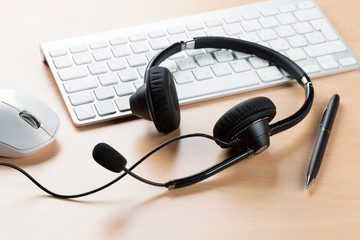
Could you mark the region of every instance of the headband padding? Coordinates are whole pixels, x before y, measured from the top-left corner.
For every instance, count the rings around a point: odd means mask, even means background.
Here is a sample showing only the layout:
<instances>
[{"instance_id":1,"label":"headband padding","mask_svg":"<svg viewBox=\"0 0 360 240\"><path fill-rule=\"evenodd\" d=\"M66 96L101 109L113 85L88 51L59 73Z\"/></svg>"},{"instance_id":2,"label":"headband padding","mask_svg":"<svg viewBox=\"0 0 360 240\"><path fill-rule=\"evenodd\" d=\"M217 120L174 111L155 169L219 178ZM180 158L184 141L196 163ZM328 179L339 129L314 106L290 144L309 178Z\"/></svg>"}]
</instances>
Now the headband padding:
<instances>
[{"instance_id":1,"label":"headband padding","mask_svg":"<svg viewBox=\"0 0 360 240\"><path fill-rule=\"evenodd\" d=\"M158 131L166 133L174 130L179 127L180 121L180 111L178 98L174 82L172 76L170 72L167 68L157 66L150 69L147 83L148 89L148 99L149 107L154 124Z\"/></svg>"},{"instance_id":2,"label":"headband padding","mask_svg":"<svg viewBox=\"0 0 360 240\"><path fill-rule=\"evenodd\" d=\"M276 108L273 102L269 99L265 97L258 97L250 99L238 104L226 112L216 123L214 127L213 132L214 137L218 138L226 142L230 141L234 137L252 123L259 119L268 118L269 123L273 119L276 113Z\"/></svg>"}]
</instances>

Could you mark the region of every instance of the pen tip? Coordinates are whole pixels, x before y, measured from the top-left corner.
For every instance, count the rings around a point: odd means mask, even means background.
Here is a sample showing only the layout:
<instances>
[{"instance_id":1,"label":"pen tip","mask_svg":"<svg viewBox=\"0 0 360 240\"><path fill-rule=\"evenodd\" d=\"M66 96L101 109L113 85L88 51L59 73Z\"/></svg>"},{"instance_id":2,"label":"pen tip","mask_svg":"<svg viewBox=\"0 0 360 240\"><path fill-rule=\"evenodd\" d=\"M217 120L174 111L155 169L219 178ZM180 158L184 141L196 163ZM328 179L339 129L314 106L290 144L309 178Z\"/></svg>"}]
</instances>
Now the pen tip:
<instances>
[{"instance_id":1,"label":"pen tip","mask_svg":"<svg viewBox=\"0 0 360 240\"><path fill-rule=\"evenodd\" d=\"M313 179L308 178L307 181L306 185L306 189L308 189L313 182L315 180Z\"/></svg>"}]
</instances>

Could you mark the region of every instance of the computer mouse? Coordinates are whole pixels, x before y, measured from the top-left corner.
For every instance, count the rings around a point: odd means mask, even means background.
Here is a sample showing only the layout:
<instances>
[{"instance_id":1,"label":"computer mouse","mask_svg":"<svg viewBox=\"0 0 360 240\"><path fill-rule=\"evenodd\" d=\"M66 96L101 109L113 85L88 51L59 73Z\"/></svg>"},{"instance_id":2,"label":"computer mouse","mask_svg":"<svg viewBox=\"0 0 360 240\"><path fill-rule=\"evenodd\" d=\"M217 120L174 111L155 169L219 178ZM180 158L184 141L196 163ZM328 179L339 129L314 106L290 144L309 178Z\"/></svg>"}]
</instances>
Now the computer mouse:
<instances>
[{"instance_id":1,"label":"computer mouse","mask_svg":"<svg viewBox=\"0 0 360 240\"><path fill-rule=\"evenodd\" d=\"M0 156L14 158L25 157L35 153L44 148L54 140L59 128L59 119L56 113L40 100L33 96L21 90L9 87L0 86Z\"/></svg>"}]
</instances>

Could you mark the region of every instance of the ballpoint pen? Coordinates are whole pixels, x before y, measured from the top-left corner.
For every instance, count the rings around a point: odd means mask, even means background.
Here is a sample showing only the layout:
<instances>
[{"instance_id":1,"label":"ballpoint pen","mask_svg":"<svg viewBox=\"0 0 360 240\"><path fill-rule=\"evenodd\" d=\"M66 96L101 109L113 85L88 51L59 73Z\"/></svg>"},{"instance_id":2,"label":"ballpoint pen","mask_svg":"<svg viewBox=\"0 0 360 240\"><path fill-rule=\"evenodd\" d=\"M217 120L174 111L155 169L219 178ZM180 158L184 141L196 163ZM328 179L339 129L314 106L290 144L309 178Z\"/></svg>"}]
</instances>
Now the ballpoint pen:
<instances>
[{"instance_id":1,"label":"ballpoint pen","mask_svg":"<svg viewBox=\"0 0 360 240\"><path fill-rule=\"evenodd\" d=\"M314 149L310 161L307 174L306 185L307 190L315 179L317 175L321 165L322 161L330 135L337 111L339 104L340 98L338 94L334 94L331 98L324 111L320 123L320 131L314 147Z\"/></svg>"}]
</instances>

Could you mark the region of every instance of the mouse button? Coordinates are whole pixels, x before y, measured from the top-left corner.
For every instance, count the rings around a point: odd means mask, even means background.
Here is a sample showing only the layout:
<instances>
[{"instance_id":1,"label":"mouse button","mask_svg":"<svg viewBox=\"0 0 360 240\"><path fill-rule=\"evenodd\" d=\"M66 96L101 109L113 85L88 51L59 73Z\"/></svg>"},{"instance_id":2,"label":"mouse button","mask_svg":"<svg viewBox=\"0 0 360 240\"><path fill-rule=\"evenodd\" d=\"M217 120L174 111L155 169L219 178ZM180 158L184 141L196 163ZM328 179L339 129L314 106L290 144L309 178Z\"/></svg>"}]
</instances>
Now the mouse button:
<instances>
[{"instance_id":1,"label":"mouse button","mask_svg":"<svg viewBox=\"0 0 360 240\"><path fill-rule=\"evenodd\" d=\"M18 110L5 104L0 104L0 116L1 114L0 123L0 142L1 142L11 147L15 148L19 150L25 150L35 148L52 139L42 128L36 129L32 127L20 117Z\"/></svg>"}]
</instances>

